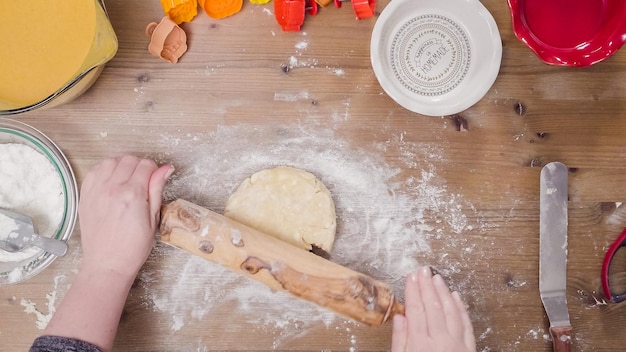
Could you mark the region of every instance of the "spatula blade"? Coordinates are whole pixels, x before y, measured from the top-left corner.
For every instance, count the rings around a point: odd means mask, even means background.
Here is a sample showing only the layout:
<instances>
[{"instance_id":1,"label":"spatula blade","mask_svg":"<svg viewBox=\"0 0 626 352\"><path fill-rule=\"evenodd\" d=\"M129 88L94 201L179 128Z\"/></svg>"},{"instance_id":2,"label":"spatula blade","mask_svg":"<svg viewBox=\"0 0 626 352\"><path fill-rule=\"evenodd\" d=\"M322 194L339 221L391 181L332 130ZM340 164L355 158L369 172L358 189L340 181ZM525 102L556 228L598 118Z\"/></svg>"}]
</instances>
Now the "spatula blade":
<instances>
[{"instance_id":1,"label":"spatula blade","mask_svg":"<svg viewBox=\"0 0 626 352\"><path fill-rule=\"evenodd\" d=\"M541 171L540 186L540 246L539 287L541 299L550 322L550 332L553 338L554 351L569 351L571 346L571 327L566 296L567 239L568 219L568 169L563 163L553 162L546 165Z\"/></svg>"}]
</instances>

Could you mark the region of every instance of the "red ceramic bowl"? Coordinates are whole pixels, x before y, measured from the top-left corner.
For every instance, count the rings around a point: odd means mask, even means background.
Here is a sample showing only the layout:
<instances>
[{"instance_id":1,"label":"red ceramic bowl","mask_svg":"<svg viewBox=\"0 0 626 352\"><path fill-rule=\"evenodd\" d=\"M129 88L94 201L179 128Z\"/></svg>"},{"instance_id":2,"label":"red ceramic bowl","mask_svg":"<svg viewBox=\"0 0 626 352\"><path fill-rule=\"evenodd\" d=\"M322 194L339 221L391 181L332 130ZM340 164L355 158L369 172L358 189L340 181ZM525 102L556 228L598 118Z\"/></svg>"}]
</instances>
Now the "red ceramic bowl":
<instances>
[{"instance_id":1,"label":"red ceramic bowl","mask_svg":"<svg viewBox=\"0 0 626 352\"><path fill-rule=\"evenodd\" d=\"M626 0L508 0L514 31L518 39L527 45L543 61L552 65L586 67L601 61L614 54L626 42Z\"/></svg>"}]
</instances>

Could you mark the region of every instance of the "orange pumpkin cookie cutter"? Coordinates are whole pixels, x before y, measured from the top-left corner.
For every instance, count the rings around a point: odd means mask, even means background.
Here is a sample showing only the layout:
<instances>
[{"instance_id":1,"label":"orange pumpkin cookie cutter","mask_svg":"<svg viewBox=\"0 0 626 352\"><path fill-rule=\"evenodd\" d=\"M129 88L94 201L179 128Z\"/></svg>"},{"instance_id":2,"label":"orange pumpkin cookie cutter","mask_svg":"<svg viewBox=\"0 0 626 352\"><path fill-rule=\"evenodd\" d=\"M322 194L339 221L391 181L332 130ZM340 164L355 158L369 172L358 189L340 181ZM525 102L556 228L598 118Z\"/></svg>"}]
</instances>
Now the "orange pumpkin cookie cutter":
<instances>
[{"instance_id":1,"label":"orange pumpkin cookie cutter","mask_svg":"<svg viewBox=\"0 0 626 352\"><path fill-rule=\"evenodd\" d=\"M184 22L190 22L197 14L197 7L198 5L197 0L160 0L161 5L166 15L171 19L177 24Z\"/></svg>"},{"instance_id":2,"label":"orange pumpkin cookie cutter","mask_svg":"<svg viewBox=\"0 0 626 352\"><path fill-rule=\"evenodd\" d=\"M311 15L317 15L319 7L317 3L312 0L274 0L274 14L277 21L284 31L299 31L304 21L306 11Z\"/></svg>"},{"instance_id":3,"label":"orange pumpkin cookie cutter","mask_svg":"<svg viewBox=\"0 0 626 352\"><path fill-rule=\"evenodd\" d=\"M372 17L375 15L376 5L376 0L351 0L352 6L354 11L356 15L359 20ZM343 1L349 1L347 0L333 0L336 8L341 8Z\"/></svg>"},{"instance_id":4,"label":"orange pumpkin cookie cutter","mask_svg":"<svg viewBox=\"0 0 626 352\"><path fill-rule=\"evenodd\" d=\"M198 2L204 10L206 14L212 18L219 19L227 17L235 14L239 12L243 5L243 0L198 0Z\"/></svg>"},{"instance_id":5,"label":"orange pumpkin cookie cutter","mask_svg":"<svg viewBox=\"0 0 626 352\"><path fill-rule=\"evenodd\" d=\"M149 43L148 50L153 56L159 57L174 64L178 62L178 60L187 50L186 38L187 38L186 34L173 20L168 17L164 17L158 24L155 22L150 23L146 28L146 35L151 38Z\"/></svg>"}]
</instances>

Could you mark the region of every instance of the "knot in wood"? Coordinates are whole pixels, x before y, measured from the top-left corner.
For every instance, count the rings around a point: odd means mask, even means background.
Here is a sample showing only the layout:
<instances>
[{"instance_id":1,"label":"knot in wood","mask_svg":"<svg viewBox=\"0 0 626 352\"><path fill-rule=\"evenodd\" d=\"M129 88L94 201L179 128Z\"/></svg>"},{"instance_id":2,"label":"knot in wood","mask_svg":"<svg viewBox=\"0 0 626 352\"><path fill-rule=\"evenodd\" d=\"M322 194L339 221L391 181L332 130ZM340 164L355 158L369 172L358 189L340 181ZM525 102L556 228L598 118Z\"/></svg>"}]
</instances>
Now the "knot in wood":
<instances>
[{"instance_id":1,"label":"knot in wood","mask_svg":"<svg viewBox=\"0 0 626 352\"><path fill-rule=\"evenodd\" d=\"M349 282L349 286L351 290L350 294L355 298L362 302L364 307L368 311L380 310L381 308L378 303L379 293L378 289L374 281L368 277L364 276L359 276L355 278L351 278Z\"/></svg>"},{"instance_id":2,"label":"knot in wood","mask_svg":"<svg viewBox=\"0 0 626 352\"><path fill-rule=\"evenodd\" d=\"M198 243L198 249L202 252L206 254L209 254L213 252L214 248L214 247L210 241L206 240L203 240Z\"/></svg>"},{"instance_id":3,"label":"knot in wood","mask_svg":"<svg viewBox=\"0 0 626 352\"><path fill-rule=\"evenodd\" d=\"M201 216L198 210L188 207L182 207L178 209L178 217L180 221L185 228L190 231L196 231L200 229L201 220L200 219Z\"/></svg>"},{"instance_id":4,"label":"knot in wood","mask_svg":"<svg viewBox=\"0 0 626 352\"><path fill-rule=\"evenodd\" d=\"M257 273L262 269L267 268L267 264L260 259L261 258L253 257L247 257L246 260L241 263L240 268L246 271L251 274L255 274Z\"/></svg>"}]
</instances>

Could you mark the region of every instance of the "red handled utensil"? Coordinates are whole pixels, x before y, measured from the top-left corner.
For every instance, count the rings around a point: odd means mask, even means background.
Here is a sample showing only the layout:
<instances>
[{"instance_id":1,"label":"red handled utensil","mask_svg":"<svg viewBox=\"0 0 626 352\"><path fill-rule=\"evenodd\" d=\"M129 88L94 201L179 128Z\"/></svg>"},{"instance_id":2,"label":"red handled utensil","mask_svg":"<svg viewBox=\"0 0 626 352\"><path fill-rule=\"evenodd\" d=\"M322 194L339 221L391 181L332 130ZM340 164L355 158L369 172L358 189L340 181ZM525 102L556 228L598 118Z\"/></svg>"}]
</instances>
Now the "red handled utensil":
<instances>
[{"instance_id":1,"label":"red handled utensil","mask_svg":"<svg viewBox=\"0 0 626 352\"><path fill-rule=\"evenodd\" d=\"M605 296L609 300L614 303L618 303L626 300L626 292L615 294L611 291L609 283L609 272L610 266L612 262L617 251L622 247L626 246L626 227L622 232L609 248L605 255L602 266L601 277L602 285Z\"/></svg>"}]
</instances>

